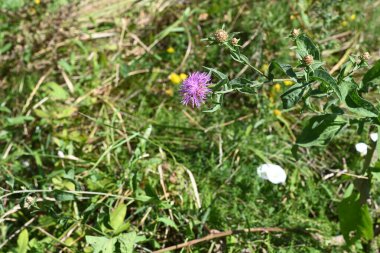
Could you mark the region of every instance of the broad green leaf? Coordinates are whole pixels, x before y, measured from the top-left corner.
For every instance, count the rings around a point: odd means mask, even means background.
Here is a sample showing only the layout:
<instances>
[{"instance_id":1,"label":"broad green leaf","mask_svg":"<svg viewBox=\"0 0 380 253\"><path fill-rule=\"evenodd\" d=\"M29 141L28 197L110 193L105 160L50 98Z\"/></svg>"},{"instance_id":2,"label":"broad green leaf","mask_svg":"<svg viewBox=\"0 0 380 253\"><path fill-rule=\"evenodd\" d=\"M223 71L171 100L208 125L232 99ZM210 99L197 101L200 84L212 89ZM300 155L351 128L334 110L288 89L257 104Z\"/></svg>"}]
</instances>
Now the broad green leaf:
<instances>
[{"instance_id":1,"label":"broad green leaf","mask_svg":"<svg viewBox=\"0 0 380 253\"><path fill-rule=\"evenodd\" d=\"M46 84L44 88L48 94L51 100L66 100L69 96L68 92L63 88L61 86L54 82L50 82Z\"/></svg>"},{"instance_id":2,"label":"broad green leaf","mask_svg":"<svg viewBox=\"0 0 380 253\"><path fill-rule=\"evenodd\" d=\"M216 104L214 107L208 110L204 110L203 112L207 113L211 113L219 110L220 108L221 110L221 105L220 104Z\"/></svg>"},{"instance_id":3,"label":"broad green leaf","mask_svg":"<svg viewBox=\"0 0 380 253\"><path fill-rule=\"evenodd\" d=\"M343 199L338 206L338 213L341 231L347 243L351 244L359 239L370 240L374 237L373 224L371 216L366 204L361 205L360 200L360 196L358 192L353 192L349 197Z\"/></svg>"},{"instance_id":4,"label":"broad green leaf","mask_svg":"<svg viewBox=\"0 0 380 253\"><path fill-rule=\"evenodd\" d=\"M343 118L335 114L327 114L315 116L310 119L307 124L303 129L301 134L297 138L296 144L300 146L306 147L315 146L321 146L325 145L345 126L347 122L343 120Z\"/></svg>"},{"instance_id":5,"label":"broad green leaf","mask_svg":"<svg viewBox=\"0 0 380 253\"><path fill-rule=\"evenodd\" d=\"M17 252L20 253L26 253L28 249L28 245L29 239L28 231L25 229L23 229L19 235L17 241L17 247L18 245Z\"/></svg>"},{"instance_id":6,"label":"broad green leaf","mask_svg":"<svg viewBox=\"0 0 380 253\"><path fill-rule=\"evenodd\" d=\"M279 70L284 74L291 78L295 81L297 81L297 76L293 69L291 65L287 64L282 64L275 62L277 61L272 61L269 66L268 73L269 79L273 80L272 79L274 78L273 71L277 69L278 70Z\"/></svg>"},{"instance_id":7,"label":"broad green leaf","mask_svg":"<svg viewBox=\"0 0 380 253\"><path fill-rule=\"evenodd\" d=\"M75 195L71 193L70 193L57 189L54 190L54 195L57 200L60 201L71 201L75 200Z\"/></svg>"},{"instance_id":8,"label":"broad green leaf","mask_svg":"<svg viewBox=\"0 0 380 253\"><path fill-rule=\"evenodd\" d=\"M115 251L115 243L117 242L117 238L111 238L92 236L86 236L86 242L92 246L94 250L94 253L114 253Z\"/></svg>"},{"instance_id":9,"label":"broad green leaf","mask_svg":"<svg viewBox=\"0 0 380 253\"><path fill-rule=\"evenodd\" d=\"M320 52L318 48L311 39L304 34L301 34L301 35L297 37L296 41L298 52L302 58L308 54L313 56L314 60L316 60L321 61Z\"/></svg>"},{"instance_id":10,"label":"broad green leaf","mask_svg":"<svg viewBox=\"0 0 380 253\"><path fill-rule=\"evenodd\" d=\"M373 66L372 68L368 70L364 76L362 81L363 83L363 85L367 85L367 84L375 79L380 78L380 60L378 60Z\"/></svg>"},{"instance_id":11,"label":"broad green leaf","mask_svg":"<svg viewBox=\"0 0 380 253\"><path fill-rule=\"evenodd\" d=\"M118 230L124 223L125 215L126 217L127 206L124 204L120 204L111 212L110 217L110 225L114 230Z\"/></svg>"},{"instance_id":12,"label":"broad green leaf","mask_svg":"<svg viewBox=\"0 0 380 253\"><path fill-rule=\"evenodd\" d=\"M164 224L173 228L178 231L178 227L177 226L174 222L174 221L166 217L161 217L156 221L160 222L164 223Z\"/></svg>"},{"instance_id":13,"label":"broad green leaf","mask_svg":"<svg viewBox=\"0 0 380 253\"><path fill-rule=\"evenodd\" d=\"M139 236L135 233L137 232L129 232L131 233L123 234L122 234L118 236L118 240L120 244L120 248L121 252L130 253L132 253L135 245L137 243L145 240L147 239L143 236Z\"/></svg>"},{"instance_id":14,"label":"broad green leaf","mask_svg":"<svg viewBox=\"0 0 380 253\"><path fill-rule=\"evenodd\" d=\"M297 83L289 88L288 90L281 95L281 99L283 104L283 108L286 109L290 108L297 104L300 101L304 94L307 87L307 85L301 83Z\"/></svg>"},{"instance_id":15,"label":"broad green leaf","mask_svg":"<svg viewBox=\"0 0 380 253\"><path fill-rule=\"evenodd\" d=\"M66 118L71 116L77 111L77 107L69 106L63 106L60 108L61 109L54 112L53 112L51 116L56 119L61 119Z\"/></svg>"},{"instance_id":16,"label":"broad green leaf","mask_svg":"<svg viewBox=\"0 0 380 253\"><path fill-rule=\"evenodd\" d=\"M257 88L260 84L260 83L243 78L237 78L230 81L229 82L229 86L234 90L238 91L242 93L253 94L257 93L256 90L256 86Z\"/></svg>"},{"instance_id":17,"label":"broad green leaf","mask_svg":"<svg viewBox=\"0 0 380 253\"><path fill-rule=\"evenodd\" d=\"M378 112L374 105L361 97L360 96L357 91L358 87L355 83L349 82L343 82L339 85L341 92L342 96L346 105L347 105L348 110L349 110L363 117L376 117L378 116Z\"/></svg>"},{"instance_id":18,"label":"broad green leaf","mask_svg":"<svg viewBox=\"0 0 380 253\"><path fill-rule=\"evenodd\" d=\"M34 117L30 116L16 116L18 117L11 118L7 118L7 122L8 124L6 125L10 126L14 126L21 125L29 121L33 121L34 119Z\"/></svg>"},{"instance_id":19,"label":"broad green leaf","mask_svg":"<svg viewBox=\"0 0 380 253\"><path fill-rule=\"evenodd\" d=\"M213 68L203 67L212 73L214 73L218 78L222 80L227 79L228 79L227 75L226 75L223 73Z\"/></svg>"},{"instance_id":20,"label":"broad green leaf","mask_svg":"<svg viewBox=\"0 0 380 253\"><path fill-rule=\"evenodd\" d=\"M341 92L336 81L329 73L322 69L318 69L313 72L313 76L309 77L313 80L316 80L321 82L331 88L341 101L342 100L343 100L341 93Z\"/></svg>"}]
</instances>

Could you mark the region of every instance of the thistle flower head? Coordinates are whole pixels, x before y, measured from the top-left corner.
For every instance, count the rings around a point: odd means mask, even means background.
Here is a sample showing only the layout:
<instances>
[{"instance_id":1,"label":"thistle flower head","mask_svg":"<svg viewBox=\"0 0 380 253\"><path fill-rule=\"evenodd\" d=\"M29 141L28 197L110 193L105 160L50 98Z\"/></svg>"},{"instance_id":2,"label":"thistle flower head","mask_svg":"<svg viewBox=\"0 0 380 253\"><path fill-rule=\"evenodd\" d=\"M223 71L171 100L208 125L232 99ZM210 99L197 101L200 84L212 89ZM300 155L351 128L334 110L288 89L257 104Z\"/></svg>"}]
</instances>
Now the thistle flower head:
<instances>
[{"instance_id":1,"label":"thistle flower head","mask_svg":"<svg viewBox=\"0 0 380 253\"><path fill-rule=\"evenodd\" d=\"M226 41L227 41L228 37L228 33L222 29L217 30L214 34L214 36L217 42L218 41L220 43L222 43Z\"/></svg>"},{"instance_id":2,"label":"thistle flower head","mask_svg":"<svg viewBox=\"0 0 380 253\"><path fill-rule=\"evenodd\" d=\"M180 92L182 95L182 103L185 105L189 105L189 104L193 107L200 107L202 103L206 100L207 94L211 92L211 90L207 87L210 85L211 77L209 74L202 72L195 72L190 74L188 78L184 80L183 84L181 85Z\"/></svg>"},{"instance_id":3,"label":"thistle flower head","mask_svg":"<svg viewBox=\"0 0 380 253\"><path fill-rule=\"evenodd\" d=\"M369 52L365 52L359 57L364 61L368 61L370 58L370 56Z\"/></svg>"},{"instance_id":4,"label":"thistle flower head","mask_svg":"<svg viewBox=\"0 0 380 253\"><path fill-rule=\"evenodd\" d=\"M292 38L293 37L296 37L300 35L300 29L298 29L294 28L291 33Z\"/></svg>"},{"instance_id":5,"label":"thistle flower head","mask_svg":"<svg viewBox=\"0 0 380 253\"><path fill-rule=\"evenodd\" d=\"M307 65L311 65L314 61L314 59L312 55L306 55L303 59L304 63Z\"/></svg>"},{"instance_id":6,"label":"thistle flower head","mask_svg":"<svg viewBox=\"0 0 380 253\"><path fill-rule=\"evenodd\" d=\"M232 38L231 42L232 44L232 45L236 46L237 45L239 40L236 38Z\"/></svg>"}]
</instances>

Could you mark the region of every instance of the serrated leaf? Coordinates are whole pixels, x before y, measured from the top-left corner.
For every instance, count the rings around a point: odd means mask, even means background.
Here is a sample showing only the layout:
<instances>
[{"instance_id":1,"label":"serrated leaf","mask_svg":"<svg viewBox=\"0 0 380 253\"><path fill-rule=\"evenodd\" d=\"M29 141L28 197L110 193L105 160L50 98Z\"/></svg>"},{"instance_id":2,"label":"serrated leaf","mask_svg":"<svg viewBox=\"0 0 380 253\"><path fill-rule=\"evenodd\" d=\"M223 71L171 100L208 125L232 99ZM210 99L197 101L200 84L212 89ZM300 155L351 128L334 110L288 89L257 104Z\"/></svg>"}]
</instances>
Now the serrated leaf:
<instances>
[{"instance_id":1,"label":"serrated leaf","mask_svg":"<svg viewBox=\"0 0 380 253\"><path fill-rule=\"evenodd\" d=\"M29 239L28 231L25 229L23 229L19 235L17 241L17 252L20 253L26 253L28 249L28 245Z\"/></svg>"},{"instance_id":2,"label":"serrated leaf","mask_svg":"<svg viewBox=\"0 0 380 253\"><path fill-rule=\"evenodd\" d=\"M362 98L358 93L358 87L355 83L349 82L342 82L339 86L346 105L348 109L349 110L363 117L376 117L378 116L378 112L374 105L370 102Z\"/></svg>"},{"instance_id":3,"label":"serrated leaf","mask_svg":"<svg viewBox=\"0 0 380 253\"><path fill-rule=\"evenodd\" d=\"M333 114L326 114L324 115L320 115L312 117L307 123L307 124L303 129L301 133L297 138L296 144L300 146L306 147L315 146L321 146L325 145L345 126L347 122L342 119L339 115Z\"/></svg>"},{"instance_id":4,"label":"serrated leaf","mask_svg":"<svg viewBox=\"0 0 380 253\"><path fill-rule=\"evenodd\" d=\"M340 100L343 100L343 98L340 90L336 81L329 73L322 69L318 69L313 72L313 76L309 77L313 80L316 80L322 82L333 90Z\"/></svg>"},{"instance_id":5,"label":"serrated leaf","mask_svg":"<svg viewBox=\"0 0 380 253\"><path fill-rule=\"evenodd\" d=\"M380 78L380 60L378 60L373 66L372 68L367 71L362 80L363 84L363 85L367 85L367 84L375 79Z\"/></svg>"},{"instance_id":6,"label":"serrated leaf","mask_svg":"<svg viewBox=\"0 0 380 253\"><path fill-rule=\"evenodd\" d=\"M117 242L117 238L111 238L92 236L86 236L86 242L91 245L91 246L94 250L94 253L111 253L115 252L115 243Z\"/></svg>"},{"instance_id":7,"label":"serrated leaf","mask_svg":"<svg viewBox=\"0 0 380 253\"><path fill-rule=\"evenodd\" d=\"M338 212L340 227L342 233L347 243L350 244L354 243L357 239L363 239L367 241L372 239L374 235L373 228L373 224L371 216L366 204L361 205L360 200L360 195L356 192L352 192L350 196L342 200L338 207Z\"/></svg>"},{"instance_id":8,"label":"serrated leaf","mask_svg":"<svg viewBox=\"0 0 380 253\"><path fill-rule=\"evenodd\" d=\"M127 207L125 204L120 204L111 212L110 217L110 225L115 231L117 230L124 224L124 220L126 215Z\"/></svg>"}]
</instances>

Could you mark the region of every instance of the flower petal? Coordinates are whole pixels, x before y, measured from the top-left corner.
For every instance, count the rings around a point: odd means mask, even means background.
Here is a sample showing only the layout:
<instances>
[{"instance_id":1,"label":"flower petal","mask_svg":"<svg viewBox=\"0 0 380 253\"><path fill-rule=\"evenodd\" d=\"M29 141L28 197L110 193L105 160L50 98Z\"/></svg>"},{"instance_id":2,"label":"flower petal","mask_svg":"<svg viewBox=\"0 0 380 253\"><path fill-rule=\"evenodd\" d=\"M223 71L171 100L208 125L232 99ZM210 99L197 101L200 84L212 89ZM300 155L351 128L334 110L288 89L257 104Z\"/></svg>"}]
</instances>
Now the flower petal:
<instances>
[{"instance_id":1,"label":"flower petal","mask_svg":"<svg viewBox=\"0 0 380 253\"><path fill-rule=\"evenodd\" d=\"M357 143L355 146L356 150L360 153L361 156L365 156L367 153L368 149L368 145L364 143Z\"/></svg>"},{"instance_id":2,"label":"flower petal","mask_svg":"<svg viewBox=\"0 0 380 253\"><path fill-rule=\"evenodd\" d=\"M378 133L370 133L370 139L374 142L376 142L378 139Z\"/></svg>"},{"instance_id":3,"label":"flower petal","mask_svg":"<svg viewBox=\"0 0 380 253\"><path fill-rule=\"evenodd\" d=\"M260 177L269 181L274 184L285 183L286 179L286 174L285 170L281 167L277 165L273 164L263 164L258 167L257 172Z\"/></svg>"}]
</instances>

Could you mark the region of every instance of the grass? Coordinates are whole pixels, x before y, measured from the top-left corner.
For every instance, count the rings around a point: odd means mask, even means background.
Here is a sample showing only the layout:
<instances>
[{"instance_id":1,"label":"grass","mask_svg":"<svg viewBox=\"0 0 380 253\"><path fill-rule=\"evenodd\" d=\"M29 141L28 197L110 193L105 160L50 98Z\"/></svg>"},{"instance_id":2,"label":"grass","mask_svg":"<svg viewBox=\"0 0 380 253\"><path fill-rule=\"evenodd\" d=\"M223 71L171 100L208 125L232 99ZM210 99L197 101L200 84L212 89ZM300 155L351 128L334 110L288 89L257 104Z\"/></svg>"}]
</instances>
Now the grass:
<instances>
[{"instance_id":1,"label":"grass","mask_svg":"<svg viewBox=\"0 0 380 253\"><path fill-rule=\"evenodd\" d=\"M290 62L296 60L291 53L288 35L293 27L299 27L318 41L325 54L324 59L329 66L334 66L349 50L353 55L367 50L377 59L379 1L316 2L310 1L262 1L212 0L192 2L168 1L44 1L40 3L7 0L0 3L0 48L1 64L0 145L1 159L0 246L2 252L97 252L103 248L103 252L148 252L205 236L214 231L261 227L278 227L292 229L282 233L245 233L197 244L186 250L194 252L344 252L361 252L360 245L336 246L330 240L339 234L337 204L352 177L336 173L343 170L340 159L345 158L347 171L353 175L360 158L354 151L350 130L326 148L303 149L299 159L292 158L291 147L303 121L299 116L300 109L285 111L279 116L273 114L274 109L281 109L280 93L269 87L259 90L255 96L229 95L222 111L209 114L181 106L177 86L168 79L170 73L186 73L208 67L216 67L232 76L254 76L250 69L245 70L231 61L223 49L208 46L200 40L225 25L228 32L242 31L238 36L254 66L264 71L270 60L275 58ZM256 169L261 163L270 161L286 168L288 178L285 185L273 185L257 177ZM320 235L323 239L318 241L308 233ZM174 53L166 52L169 47L174 47ZM288 87L281 83L282 92ZM114 247L106 249L107 242Z\"/></svg>"}]
</instances>

